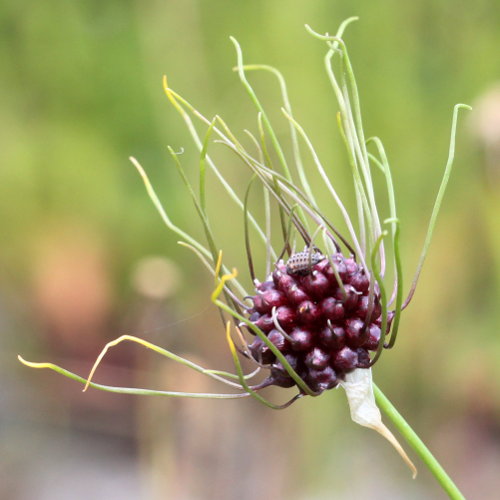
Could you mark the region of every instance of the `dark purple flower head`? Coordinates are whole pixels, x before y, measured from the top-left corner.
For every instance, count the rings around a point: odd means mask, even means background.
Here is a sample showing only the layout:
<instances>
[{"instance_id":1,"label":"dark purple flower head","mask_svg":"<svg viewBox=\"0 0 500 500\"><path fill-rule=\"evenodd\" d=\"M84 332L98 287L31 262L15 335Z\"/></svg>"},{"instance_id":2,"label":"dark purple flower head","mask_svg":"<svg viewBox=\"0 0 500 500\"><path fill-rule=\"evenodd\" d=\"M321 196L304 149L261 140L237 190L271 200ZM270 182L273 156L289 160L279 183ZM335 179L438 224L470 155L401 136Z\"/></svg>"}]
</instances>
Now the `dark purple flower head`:
<instances>
[{"instance_id":1,"label":"dark purple flower head","mask_svg":"<svg viewBox=\"0 0 500 500\"><path fill-rule=\"evenodd\" d=\"M378 138L365 138L357 89L347 49L341 37L352 18L341 24L336 36L321 35L306 27L312 35L326 43L328 75L339 109L337 119L353 178L356 213L349 213L338 194L309 137L293 116L284 80L278 71L268 66L245 66L239 44L232 38L236 49L238 74L258 110L258 137L249 132L251 147L247 150L221 118L208 119L169 87L165 76L164 91L185 122L200 153L199 184L192 186L178 155L170 146L169 151L193 200L207 238L206 246L173 223L137 160L131 159L143 178L147 189L166 226L182 239L181 244L194 252L213 274L216 284L211 300L220 309L236 373L207 369L145 340L125 335L107 344L95 362L85 386L116 392L182 397L213 398L239 398L251 396L274 409L283 409L304 395L316 396L340 385L345 389L354 421L377 430L392 442L416 474L414 466L382 422L374 397L371 368L385 349L393 347L396 340L401 312L410 302L425 258L452 164L457 113L462 104L455 107L449 157L433 211L416 274L407 297L403 300L402 266L399 251L399 225L390 167L383 145ZM95 370L108 349L125 340L133 341L232 388L232 393L192 393L102 386L91 381ZM291 152L285 151L271 122L246 76L249 69L269 71L278 78L284 119L290 127ZM222 220L235 236L234 224L242 220L249 273L253 283L250 288L238 280L236 270L231 271L222 263L222 254L213 229ZM213 142L224 145L251 174L245 196L240 195L216 160ZM210 174L218 180L234 205L209 222L205 181ZM297 395L283 405L277 405L264 398L262 391L270 385L286 388L298 387ZM49 368L81 382L82 378L50 363L30 363L20 358L21 362L36 368ZM387 200L380 204L380 193L375 192L374 176L380 176L386 185ZM255 180L260 183L258 207L251 205L250 189ZM241 361L243 357L257 368L245 374ZM330 194L327 202L324 192L316 196L316 187ZM260 254L267 256L264 263L253 257ZM231 180L235 173L235 162L231 166ZM206 128L201 135L197 124ZM259 244L259 252L251 252Z\"/></svg>"},{"instance_id":2,"label":"dark purple flower head","mask_svg":"<svg viewBox=\"0 0 500 500\"><path fill-rule=\"evenodd\" d=\"M237 73L257 108L258 137L249 132L251 146L247 149L219 116L209 119L169 87L165 76L164 89L167 97L184 121L199 151L199 181L195 187L180 161L180 154L170 147L169 151L200 217L207 244L201 243L174 223L160 201L142 167L132 158L166 226L183 240L180 244L193 251L213 274L216 284L211 300L221 310L228 343L237 373L209 370L144 340L125 335L107 345L91 371L87 385L98 386L90 382L95 369L108 349L124 340L137 342L239 391L233 394L196 394L140 390L142 394L160 393L171 396L198 397L253 397L273 408L283 408L266 400L260 393L266 386L298 387L298 394L291 402L304 395L317 395L360 376L368 380L371 376L370 370L385 348L391 348L396 340L401 312L411 301L427 250L452 163L452 147L415 276L405 301L403 297L402 267L399 251L399 223L389 161L379 138L365 138L357 89L347 49L341 37L351 18L342 24L335 36L321 35L307 28L312 35L326 44L328 75L338 106L337 119L353 178L355 214L349 212L335 189L330 168L323 165L311 139L294 117L288 98L285 82L278 71L267 66L245 66L240 45L233 39L237 55ZM281 143L271 121L246 76L249 69L270 71L278 80L282 98L280 105L283 119L290 128L290 152ZM236 271L224 265L214 226L226 223L233 235L239 234L232 226L243 222L242 246L246 252L252 286L238 280ZM209 221L205 181L209 175L219 182L233 205ZM229 178L218 162L216 148L220 145L234 154ZM249 185L244 195L239 193L239 183L232 184L238 163L249 172ZM242 357L254 363L257 370L245 375L241 362ZM387 187L381 194L375 191L374 176L379 176ZM249 192L256 183L260 184L259 199ZM68 376L79 378L53 365L44 365ZM457 104L452 123L452 145L455 134ZM264 263L256 255L266 255ZM380 202L380 194L388 198Z\"/></svg>"},{"instance_id":3,"label":"dark purple flower head","mask_svg":"<svg viewBox=\"0 0 500 500\"><path fill-rule=\"evenodd\" d=\"M252 296L253 306L247 312L248 319L263 332L284 357L294 355L305 381L313 381L314 391L319 392L337 386L347 373L357 368L370 366L371 361L367 350L376 351L380 341L380 325L383 320L380 304L380 292L370 294L370 284L365 272L351 257L347 258L338 252L328 258L315 252L315 264L308 262L306 250L297 259L294 253L286 263L278 260L272 278L256 286L256 295ZM264 365L273 365L276 356L269 356L269 346L258 338L250 347L254 357ZM282 330L282 334L272 327L266 319L270 313L262 306L266 296L279 298L273 317L274 325ZM335 275L331 268L332 264L346 270L343 281L329 281L326 276L330 274ZM318 373L327 369L333 371L334 375L322 375L325 380L319 382ZM283 378L271 375L271 380L279 385L283 384ZM256 312L268 313L252 321ZM297 272L298 259L305 266ZM300 301L295 300L298 296L307 298ZM362 353L363 360L359 360L358 353ZM280 341L275 340L278 333ZM283 336L288 335L289 342ZM258 292L263 288L266 292Z\"/></svg>"}]
</instances>

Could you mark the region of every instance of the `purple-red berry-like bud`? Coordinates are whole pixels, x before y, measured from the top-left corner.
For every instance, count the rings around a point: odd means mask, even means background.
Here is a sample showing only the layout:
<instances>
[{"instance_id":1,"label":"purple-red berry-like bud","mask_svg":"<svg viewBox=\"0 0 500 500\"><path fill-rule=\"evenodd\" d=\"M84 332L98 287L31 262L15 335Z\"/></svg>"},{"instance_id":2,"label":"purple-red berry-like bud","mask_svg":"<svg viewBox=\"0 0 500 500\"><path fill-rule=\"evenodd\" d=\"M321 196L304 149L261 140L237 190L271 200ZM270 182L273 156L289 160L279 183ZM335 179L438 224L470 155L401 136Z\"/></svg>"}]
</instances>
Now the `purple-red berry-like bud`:
<instances>
[{"instance_id":1,"label":"purple-red berry-like bud","mask_svg":"<svg viewBox=\"0 0 500 500\"><path fill-rule=\"evenodd\" d=\"M257 295L252 298L254 306L254 309L257 313L262 314L269 312L269 308L264 304L264 300L262 296L263 295Z\"/></svg>"},{"instance_id":2,"label":"purple-red berry-like bud","mask_svg":"<svg viewBox=\"0 0 500 500\"><path fill-rule=\"evenodd\" d=\"M355 288L352 285L348 284L344 286L344 290L338 288L335 293L334 297L340 301L341 301L347 311L351 311L356 309L358 303L360 292L359 294Z\"/></svg>"},{"instance_id":3,"label":"purple-red berry-like bud","mask_svg":"<svg viewBox=\"0 0 500 500\"><path fill-rule=\"evenodd\" d=\"M333 359L333 367L339 372L343 372L345 373L351 371L357 367L358 359L357 352L346 346L336 353Z\"/></svg>"},{"instance_id":4,"label":"purple-red berry-like bud","mask_svg":"<svg viewBox=\"0 0 500 500\"><path fill-rule=\"evenodd\" d=\"M351 318L346 321L346 328L345 330L347 339L347 343L352 347L359 347L366 341L367 335L367 328L365 328L364 321L358 318Z\"/></svg>"},{"instance_id":5,"label":"purple-red berry-like bud","mask_svg":"<svg viewBox=\"0 0 500 500\"><path fill-rule=\"evenodd\" d=\"M284 367L281 362L278 361L272 365L271 370L271 380L273 380L273 384L282 387L290 387L296 384L295 383L288 373ZM293 354L285 354L285 358L290 365L294 369L292 370L297 370L299 362L297 355Z\"/></svg>"},{"instance_id":6,"label":"purple-red berry-like bud","mask_svg":"<svg viewBox=\"0 0 500 500\"><path fill-rule=\"evenodd\" d=\"M308 350L312 347L313 341L313 336L311 331L301 328L294 328L290 334L290 338L292 339L291 344L293 351L303 351Z\"/></svg>"},{"instance_id":7,"label":"purple-red berry-like bud","mask_svg":"<svg viewBox=\"0 0 500 500\"><path fill-rule=\"evenodd\" d=\"M296 283L295 279L292 276L281 271L275 271L273 274L273 280L275 284L278 289L285 293L289 289Z\"/></svg>"},{"instance_id":8,"label":"purple-red berry-like bud","mask_svg":"<svg viewBox=\"0 0 500 500\"><path fill-rule=\"evenodd\" d=\"M319 339L322 345L333 350L337 350L345 346L345 332L344 328L339 326L333 325L325 325L319 332Z\"/></svg>"},{"instance_id":9,"label":"purple-red berry-like bud","mask_svg":"<svg viewBox=\"0 0 500 500\"><path fill-rule=\"evenodd\" d=\"M371 350L377 350L378 346L381 336L381 331L380 327L375 324L371 324L368 331L369 332L368 337L364 345L365 348Z\"/></svg>"},{"instance_id":10,"label":"purple-red berry-like bud","mask_svg":"<svg viewBox=\"0 0 500 500\"><path fill-rule=\"evenodd\" d=\"M281 351L285 350L287 343L286 339L285 338L282 334L282 333L275 329L268 333L267 338L276 346L279 351Z\"/></svg>"},{"instance_id":11,"label":"purple-red berry-like bud","mask_svg":"<svg viewBox=\"0 0 500 500\"><path fill-rule=\"evenodd\" d=\"M332 272L331 270L331 266L328 258L324 258L313 266L313 269L322 273L327 273Z\"/></svg>"},{"instance_id":12,"label":"purple-red berry-like bud","mask_svg":"<svg viewBox=\"0 0 500 500\"><path fill-rule=\"evenodd\" d=\"M293 284L286 292L286 295L289 301L294 305L300 304L302 302L306 300L310 300L310 298L302 288L300 288L297 284Z\"/></svg>"},{"instance_id":13,"label":"purple-red berry-like bud","mask_svg":"<svg viewBox=\"0 0 500 500\"><path fill-rule=\"evenodd\" d=\"M321 370L325 368L328 364L330 359L330 355L323 350L315 346L305 357L305 363L308 367L312 369Z\"/></svg>"},{"instance_id":14,"label":"purple-red berry-like bud","mask_svg":"<svg viewBox=\"0 0 500 500\"><path fill-rule=\"evenodd\" d=\"M269 364L273 362L275 358L275 356L269 348L260 338L256 338L248 347L252 355L257 362L264 364Z\"/></svg>"},{"instance_id":15,"label":"purple-red berry-like bud","mask_svg":"<svg viewBox=\"0 0 500 500\"><path fill-rule=\"evenodd\" d=\"M369 280L364 271L361 269L354 273L350 278L350 284L359 292L364 293L368 292L369 286Z\"/></svg>"},{"instance_id":16,"label":"purple-red berry-like bud","mask_svg":"<svg viewBox=\"0 0 500 500\"><path fill-rule=\"evenodd\" d=\"M358 317L366 319L370 305L370 299L369 295L365 295L360 298L358 302L358 305L356 313ZM371 308L372 306L372 312L369 321L372 321L379 317L381 313L381 306L379 301L375 295Z\"/></svg>"},{"instance_id":17,"label":"purple-red berry-like bud","mask_svg":"<svg viewBox=\"0 0 500 500\"><path fill-rule=\"evenodd\" d=\"M292 307L286 306L282 306L277 308L276 313L276 317L279 324L284 330L288 330L291 327L293 327L296 321L296 315L295 311Z\"/></svg>"},{"instance_id":18,"label":"purple-red berry-like bud","mask_svg":"<svg viewBox=\"0 0 500 500\"><path fill-rule=\"evenodd\" d=\"M253 298L254 302L254 307L259 313L263 314L271 312L273 307L279 307L287 303L285 295L281 291L274 289L269 289L259 295L257 295Z\"/></svg>"},{"instance_id":19,"label":"purple-red berry-like bud","mask_svg":"<svg viewBox=\"0 0 500 500\"><path fill-rule=\"evenodd\" d=\"M370 358L369 354L367 350L362 348L358 348L357 350L358 360L358 365L357 363L358 368L368 368L370 365Z\"/></svg>"},{"instance_id":20,"label":"purple-red berry-like bud","mask_svg":"<svg viewBox=\"0 0 500 500\"><path fill-rule=\"evenodd\" d=\"M330 287L330 283L325 275L317 271L313 271L311 274L307 275L302 278L301 283L305 291L312 297L316 299L324 297L327 293Z\"/></svg>"},{"instance_id":21,"label":"purple-red berry-like bud","mask_svg":"<svg viewBox=\"0 0 500 500\"><path fill-rule=\"evenodd\" d=\"M307 381L312 390L316 392L322 392L329 389L333 388L338 384L337 376L334 370L329 366L328 366L321 370L311 369L308 374Z\"/></svg>"},{"instance_id":22,"label":"purple-red berry-like bud","mask_svg":"<svg viewBox=\"0 0 500 500\"><path fill-rule=\"evenodd\" d=\"M274 327L274 323L271 315L270 314L266 314L261 316L253 323L257 326L257 327L265 333L267 333L273 329Z\"/></svg>"},{"instance_id":23,"label":"purple-red berry-like bud","mask_svg":"<svg viewBox=\"0 0 500 500\"><path fill-rule=\"evenodd\" d=\"M304 324L309 325L314 323L318 321L321 317L321 310L318 305L311 301L304 301L300 303L297 309L298 319Z\"/></svg>"},{"instance_id":24,"label":"purple-red berry-like bud","mask_svg":"<svg viewBox=\"0 0 500 500\"><path fill-rule=\"evenodd\" d=\"M344 261L346 268L347 272L349 275L353 275L359 269L358 266L353 258L349 258Z\"/></svg>"},{"instance_id":25,"label":"purple-red berry-like bud","mask_svg":"<svg viewBox=\"0 0 500 500\"><path fill-rule=\"evenodd\" d=\"M333 322L340 320L344 317L345 312L343 304L338 300L333 297L327 297L320 303L320 307L322 312L326 319L328 319Z\"/></svg>"},{"instance_id":26,"label":"purple-red berry-like bud","mask_svg":"<svg viewBox=\"0 0 500 500\"><path fill-rule=\"evenodd\" d=\"M277 363L272 366L270 372L270 379L272 380L272 384L280 387L287 388L292 387L295 383L295 382L284 368L281 363Z\"/></svg>"}]
</instances>

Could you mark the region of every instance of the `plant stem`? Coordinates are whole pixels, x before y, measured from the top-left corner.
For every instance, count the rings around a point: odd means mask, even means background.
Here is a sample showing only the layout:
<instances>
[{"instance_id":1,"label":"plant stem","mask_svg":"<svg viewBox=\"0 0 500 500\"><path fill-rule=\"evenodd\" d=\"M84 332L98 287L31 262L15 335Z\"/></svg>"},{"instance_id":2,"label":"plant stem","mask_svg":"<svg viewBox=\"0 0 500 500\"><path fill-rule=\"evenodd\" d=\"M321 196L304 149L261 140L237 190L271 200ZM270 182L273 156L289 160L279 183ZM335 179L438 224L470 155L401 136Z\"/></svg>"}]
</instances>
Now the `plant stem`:
<instances>
[{"instance_id":1,"label":"plant stem","mask_svg":"<svg viewBox=\"0 0 500 500\"><path fill-rule=\"evenodd\" d=\"M464 496L433 455L400 413L396 409L378 387L374 384L374 392L377 404L392 422L409 444L420 457L448 495L453 500L465 500Z\"/></svg>"}]
</instances>

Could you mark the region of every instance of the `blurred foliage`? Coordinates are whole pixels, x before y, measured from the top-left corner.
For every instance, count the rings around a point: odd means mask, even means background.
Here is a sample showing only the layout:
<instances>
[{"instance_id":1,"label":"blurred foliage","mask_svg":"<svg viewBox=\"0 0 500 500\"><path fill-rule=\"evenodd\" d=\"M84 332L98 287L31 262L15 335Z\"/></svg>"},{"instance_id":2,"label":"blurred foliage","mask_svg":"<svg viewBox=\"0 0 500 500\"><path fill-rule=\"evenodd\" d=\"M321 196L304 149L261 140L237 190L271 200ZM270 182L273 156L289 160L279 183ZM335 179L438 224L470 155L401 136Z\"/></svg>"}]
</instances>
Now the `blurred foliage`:
<instances>
[{"instance_id":1,"label":"blurred foliage","mask_svg":"<svg viewBox=\"0 0 500 500\"><path fill-rule=\"evenodd\" d=\"M129 330L144 323L133 323L131 276L135 264L146 255L167 255L180 265L184 278L173 317L181 318L207 306L210 279L200 276L204 272L164 229L127 157L132 154L142 162L175 221L195 232L201 230L166 149L167 143L177 150L184 146L183 164L197 168L196 153L177 113L169 106L161 90L161 76L166 72L171 86L208 116L219 113L236 131L256 127L255 112L232 70L236 57L227 36L234 35L243 47L246 62L276 65L286 76L295 115L311 136L342 192L349 194L348 174L335 123L336 106L322 67L323 46L304 32L304 22L320 32L333 32L344 17L359 15L361 21L349 27L345 36L357 76L367 133L383 138L393 170L400 211L407 284L411 278L446 157L452 108L457 101L472 104L500 79L500 3L493 0L471 2L443 0L413 2L328 0L176 1L88 0L80 3L61 0L25 3L5 0L0 7L1 108L0 141L3 162L0 172L0 288L2 323L13 325L13 331L0 332L9 357L35 343L42 352L52 352L54 337L39 334L51 328L42 298L48 293L44 284L54 276L47 263L66 271L67 286L81 297L76 269L89 256L81 274L99 276L104 311L95 306L103 318L84 327L102 329L102 337L86 343L90 352L97 352L103 338L118 336L117 324ZM480 422L477 441L498 447L500 404L500 356L498 297L500 278L500 183L488 181L481 141L473 138L473 120L461 118L455 168L415 301L403 317L399 343L375 371L378 382L425 439L433 441L453 474L466 470L454 447L435 438L443 428L459 439L446 424L458 414L464 422ZM305 455L295 464L304 471L304 492L314 480L327 488L333 459L327 458L332 441L339 450L365 438L364 431L356 429L349 437L337 436L335 426L348 426L341 394L333 394L316 401L302 401L293 409L273 416L272 420L289 418L298 428ZM233 206L218 198L216 186L210 208L220 222L221 239L227 241L229 256L243 251L239 221L226 221ZM252 80L284 131L287 123L280 117L275 82L267 75L254 74ZM185 348L211 353L195 328L213 324L214 313L208 314L183 334ZM243 186L248 173L231 158L235 184ZM350 478L349 456L337 472ZM78 349L80 337L69 333L67 343ZM472 489L475 481L464 477L457 482ZM371 447L385 446L374 437L367 437ZM484 479L486 493L494 478ZM161 342L180 342L170 335ZM66 308L63 294L59 307Z\"/></svg>"}]
</instances>

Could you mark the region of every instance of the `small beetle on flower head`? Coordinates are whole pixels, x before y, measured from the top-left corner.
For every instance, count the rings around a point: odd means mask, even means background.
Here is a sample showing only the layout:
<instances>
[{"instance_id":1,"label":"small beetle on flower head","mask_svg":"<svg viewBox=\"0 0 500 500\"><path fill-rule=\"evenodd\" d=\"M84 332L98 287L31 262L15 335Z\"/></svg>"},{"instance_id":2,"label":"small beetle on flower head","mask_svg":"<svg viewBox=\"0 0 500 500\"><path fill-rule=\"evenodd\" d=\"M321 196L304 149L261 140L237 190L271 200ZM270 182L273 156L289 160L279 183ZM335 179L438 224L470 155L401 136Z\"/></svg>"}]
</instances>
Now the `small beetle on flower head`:
<instances>
[{"instance_id":1,"label":"small beetle on flower head","mask_svg":"<svg viewBox=\"0 0 500 500\"><path fill-rule=\"evenodd\" d=\"M296 253L291 255L286 264L287 272L292 275L306 275L311 273L313 266L323 260L326 257L318 251L311 251L306 248L304 251Z\"/></svg>"}]
</instances>

